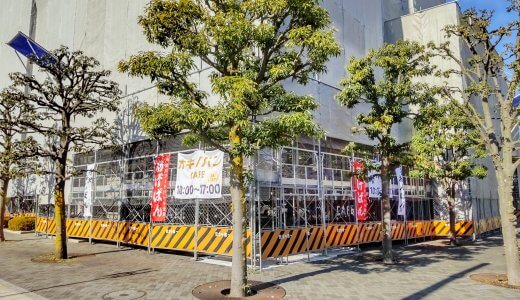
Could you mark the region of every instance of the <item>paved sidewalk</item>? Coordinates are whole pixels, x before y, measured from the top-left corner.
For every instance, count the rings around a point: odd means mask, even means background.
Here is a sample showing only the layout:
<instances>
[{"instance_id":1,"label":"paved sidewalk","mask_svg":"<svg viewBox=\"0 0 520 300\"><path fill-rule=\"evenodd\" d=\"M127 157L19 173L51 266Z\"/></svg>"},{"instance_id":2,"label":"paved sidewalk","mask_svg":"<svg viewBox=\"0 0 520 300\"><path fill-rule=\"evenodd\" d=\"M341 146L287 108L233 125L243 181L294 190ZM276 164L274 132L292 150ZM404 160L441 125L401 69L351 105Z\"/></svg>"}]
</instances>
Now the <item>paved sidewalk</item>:
<instances>
[{"instance_id":1,"label":"paved sidewalk","mask_svg":"<svg viewBox=\"0 0 520 300\"><path fill-rule=\"evenodd\" d=\"M191 289L200 284L229 278L230 267L193 261L190 255L166 253L148 254L145 249L127 247L118 249L112 244L69 243L69 252L77 257L72 262L51 264L31 262L31 258L52 252L54 241L30 235L19 236L8 234L7 238L13 240L0 245L0 299L35 299L37 295L51 299L191 299ZM287 299L469 299L520 299L520 291L478 284L468 278L470 274L481 272L505 272L500 238L495 236L468 246L460 247L448 247L437 241L396 248L402 263L394 266L384 266L370 259L379 251L365 249L360 256L351 255L309 263L294 263L250 274L251 279L278 283L287 290Z\"/></svg>"},{"instance_id":2,"label":"paved sidewalk","mask_svg":"<svg viewBox=\"0 0 520 300\"><path fill-rule=\"evenodd\" d=\"M0 279L0 298L3 299L19 300L34 299L47 299L34 293L32 293L24 289L9 283L5 281Z\"/></svg>"}]
</instances>

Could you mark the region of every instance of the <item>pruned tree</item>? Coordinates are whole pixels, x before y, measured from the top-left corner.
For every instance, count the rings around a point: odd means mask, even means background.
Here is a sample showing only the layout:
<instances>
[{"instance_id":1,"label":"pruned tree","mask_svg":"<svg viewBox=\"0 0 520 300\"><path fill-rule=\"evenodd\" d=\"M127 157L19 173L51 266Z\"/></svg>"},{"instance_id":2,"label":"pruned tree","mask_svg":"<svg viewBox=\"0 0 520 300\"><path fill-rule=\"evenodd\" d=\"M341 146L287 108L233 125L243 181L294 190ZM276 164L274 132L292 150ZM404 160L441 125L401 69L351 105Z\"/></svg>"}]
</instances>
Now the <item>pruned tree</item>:
<instances>
[{"instance_id":1,"label":"pruned tree","mask_svg":"<svg viewBox=\"0 0 520 300\"><path fill-rule=\"evenodd\" d=\"M478 12L474 9L467 10L463 13L460 24L447 26L444 30L448 38L453 37L458 38L463 48L469 52L469 57L463 59L455 52L448 42L438 45L431 45L438 55L454 63L456 67L449 70L444 70L443 75L449 78L453 76L464 78L465 82L464 86L455 86L448 80L444 89L444 94L449 98L460 103L463 110L476 129L489 157L492 162L498 185L498 195L508 280L510 285L520 286L520 258L515 225L517 220L514 214L513 197L513 177L515 172L520 164L520 159L515 158L514 153L520 150L520 141L513 139L513 131L518 123L520 112L519 108L513 106L513 98L519 91L520 67L520 12L517 1L511 1L511 12L519 17L503 26L497 26L493 21L493 12L485 10ZM516 37L513 43L504 43L506 37Z\"/></svg>"},{"instance_id":2,"label":"pruned tree","mask_svg":"<svg viewBox=\"0 0 520 300\"><path fill-rule=\"evenodd\" d=\"M470 177L483 178L487 176L487 168L477 162L486 155L478 135L468 115L463 112L458 103L448 101L444 103L440 100L424 107L420 111L415 123L415 131L412 138L411 147L412 161L410 174L412 177L427 178L437 180L442 190L441 194L445 201L449 213L450 239L451 245L458 245L455 232L457 187L462 188L462 183Z\"/></svg>"},{"instance_id":3,"label":"pruned tree","mask_svg":"<svg viewBox=\"0 0 520 300\"><path fill-rule=\"evenodd\" d=\"M171 97L171 102L155 106L143 105L135 112L144 130L153 138L187 132L184 142L191 144L201 142L227 153L230 158L230 178L232 205L233 238L232 253L231 296L242 296L247 293L246 242L246 174L244 159L253 156L259 148L273 148L289 144L301 136L318 137L321 132L313 121L311 112L318 106L312 96L302 96L286 90L283 85L284 80L294 80L301 84L306 84L311 74L324 72L328 58L341 52L330 27L329 13L319 6L317 0L257 0L253 1L221 0L198 1L194 0L154 0L149 3L139 21L149 42L163 47L167 53L143 52L120 64L120 70L134 76L147 76L156 84L160 92ZM199 71L195 62L199 59L211 68L211 92L219 98L211 104L206 93L190 80L190 74Z\"/></svg>"},{"instance_id":4,"label":"pruned tree","mask_svg":"<svg viewBox=\"0 0 520 300\"><path fill-rule=\"evenodd\" d=\"M8 90L8 97L25 105L30 106L33 111L32 121L20 120L20 124L31 131L42 140L57 140L56 144L43 143L38 146L38 154L41 158L51 160L55 165L51 175L55 178L53 193L56 227L55 257L59 259L67 259L64 188L66 182L69 178L68 158L70 152L85 152L90 150L97 144L105 144L112 136L111 127L108 123L100 114L105 111L117 111L120 102L119 98L120 94L117 83L107 79L111 71L99 70L99 62L94 58L85 55L80 51L70 51L67 47L63 46L51 52L52 56L34 60L46 79L42 80L22 73L13 73L9 75L13 83L13 89ZM20 89L28 86L29 93L25 93Z\"/></svg>"},{"instance_id":5,"label":"pruned tree","mask_svg":"<svg viewBox=\"0 0 520 300\"><path fill-rule=\"evenodd\" d=\"M20 119L30 123L33 119L33 110L23 102L19 102L10 97L8 91L0 92L0 242L5 241L3 227L6 208L9 185L12 179L28 175L32 171L36 170L33 158L36 153L36 141L30 137L28 138L20 139L22 133L26 133L26 129L21 125Z\"/></svg>"},{"instance_id":6,"label":"pruned tree","mask_svg":"<svg viewBox=\"0 0 520 300\"><path fill-rule=\"evenodd\" d=\"M352 108L361 103L370 104L370 109L365 113L360 113L357 117L358 127L353 128L353 132L366 134L369 139L375 141L374 151L381 157L380 173L382 178L382 226L383 236L382 251L384 263L393 263L391 232L391 206L389 196L389 188L390 180L396 169L405 159L409 146L409 142L398 142L392 132L396 125L407 119L413 119L415 115L410 106L422 105L433 101L438 92L436 88L431 87L427 84L419 82L419 79L433 74L434 67L430 64L430 55L425 48L417 43L399 40L394 44L388 44L377 50L370 50L366 57L356 58L351 58L347 66L348 76L339 82L343 88L337 96L337 100L348 108ZM376 74L379 70L383 72L380 79Z\"/></svg>"}]
</instances>

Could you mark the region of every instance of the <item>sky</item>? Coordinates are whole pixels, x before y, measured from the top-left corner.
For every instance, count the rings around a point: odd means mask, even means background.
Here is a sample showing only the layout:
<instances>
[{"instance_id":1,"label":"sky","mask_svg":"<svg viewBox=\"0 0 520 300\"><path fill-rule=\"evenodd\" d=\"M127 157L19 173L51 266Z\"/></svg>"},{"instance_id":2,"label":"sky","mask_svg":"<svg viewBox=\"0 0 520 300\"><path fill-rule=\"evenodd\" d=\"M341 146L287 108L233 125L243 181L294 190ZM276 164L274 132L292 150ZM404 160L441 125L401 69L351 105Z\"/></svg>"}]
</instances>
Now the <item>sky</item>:
<instances>
[{"instance_id":1,"label":"sky","mask_svg":"<svg viewBox=\"0 0 520 300\"><path fill-rule=\"evenodd\" d=\"M458 0L459 5L463 11L469 8L474 7L478 9L482 9L493 10L495 11L495 19L497 23L502 25L514 20L515 14L507 12L507 8L511 3L507 0ZM518 17L517 13L516 17Z\"/></svg>"},{"instance_id":2,"label":"sky","mask_svg":"<svg viewBox=\"0 0 520 300\"><path fill-rule=\"evenodd\" d=\"M505 25L512 21L519 18L518 13L508 13L507 9L510 5L510 1L506 0L459 0L457 1L460 6L462 11L474 7L478 9L494 10L494 16L493 23L497 26ZM511 36L502 42L509 43L514 43L515 36Z\"/></svg>"}]
</instances>

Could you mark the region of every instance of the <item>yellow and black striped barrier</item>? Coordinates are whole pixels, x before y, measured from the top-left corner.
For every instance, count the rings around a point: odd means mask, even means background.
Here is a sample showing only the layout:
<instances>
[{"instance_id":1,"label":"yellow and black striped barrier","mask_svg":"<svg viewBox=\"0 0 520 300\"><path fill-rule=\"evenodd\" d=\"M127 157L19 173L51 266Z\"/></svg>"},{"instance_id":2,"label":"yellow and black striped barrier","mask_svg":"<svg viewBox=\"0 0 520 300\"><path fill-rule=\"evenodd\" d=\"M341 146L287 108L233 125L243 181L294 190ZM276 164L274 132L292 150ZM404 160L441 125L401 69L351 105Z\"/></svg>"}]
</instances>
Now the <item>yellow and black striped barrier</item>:
<instances>
[{"instance_id":1,"label":"yellow and black striped barrier","mask_svg":"<svg viewBox=\"0 0 520 300\"><path fill-rule=\"evenodd\" d=\"M105 220L92 220L91 227L92 225L92 238L95 239L113 241L117 241L117 232L118 222L116 222Z\"/></svg>"},{"instance_id":2,"label":"yellow and black striped barrier","mask_svg":"<svg viewBox=\"0 0 520 300\"><path fill-rule=\"evenodd\" d=\"M161 249L186 250L190 251L194 250L194 243L195 227L193 226L162 225L154 225L152 231L151 247Z\"/></svg>"},{"instance_id":3,"label":"yellow and black striped barrier","mask_svg":"<svg viewBox=\"0 0 520 300\"><path fill-rule=\"evenodd\" d=\"M369 222L365 223L359 223L359 244L377 242L382 241L383 235L381 229L381 225L380 223L372 222Z\"/></svg>"},{"instance_id":4,"label":"yellow and black striped barrier","mask_svg":"<svg viewBox=\"0 0 520 300\"><path fill-rule=\"evenodd\" d=\"M473 234L474 230L473 221L458 221L455 225L455 231L457 236L469 236ZM435 231L435 236L449 236L450 232L450 229L449 222L443 221L434 221Z\"/></svg>"},{"instance_id":5,"label":"yellow and black striped barrier","mask_svg":"<svg viewBox=\"0 0 520 300\"><path fill-rule=\"evenodd\" d=\"M406 228L404 222L396 222L392 223L392 232L391 237L392 235L392 240L404 240L406 237Z\"/></svg>"},{"instance_id":6,"label":"yellow and black striped barrier","mask_svg":"<svg viewBox=\"0 0 520 300\"><path fill-rule=\"evenodd\" d=\"M226 255L231 256L232 254L233 230L230 228L206 227L198 227L197 241L198 239L197 251L206 253L215 254ZM250 257L251 249L251 231L247 229L246 238L246 255Z\"/></svg>"},{"instance_id":7,"label":"yellow and black striped barrier","mask_svg":"<svg viewBox=\"0 0 520 300\"><path fill-rule=\"evenodd\" d=\"M470 236L474 233L474 229L473 222L471 221L458 221L456 224L455 229L456 235L459 236Z\"/></svg>"},{"instance_id":8,"label":"yellow and black striped barrier","mask_svg":"<svg viewBox=\"0 0 520 300\"><path fill-rule=\"evenodd\" d=\"M89 238L90 234L90 220L70 219L66 221L66 228L67 236L73 237L84 238Z\"/></svg>"},{"instance_id":9,"label":"yellow and black striped barrier","mask_svg":"<svg viewBox=\"0 0 520 300\"><path fill-rule=\"evenodd\" d=\"M322 228L318 227L313 227L308 230L304 228L299 228L283 230L266 231L262 232L261 239L262 247L262 258L275 257L281 257L306 252L307 250L311 251L323 249L325 248L324 232Z\"/></svg>"},{"instance_id":10,"label":"yellow and black striped barrier","mask_svg":"<svg viewBox=\"0 0 520 300\"><path fill-rule=\"evenodd\" d=\"M331 247L340 246L349 246L357 244L357 228L356 224L329 224L327 227L327 245Z\"/></svg>"},{"instance_id":11,"label":"yellow and black striped barrier","mask_svg":"<svg viewBox=\"0 0 520 300\"><path fill-rule=\"evenodd\" d=\"M148 246L149 242L149 223L127 222L119 222L119 241L123 243L135 245Z\"/></svg>"},{"instance_id":12,"label":"yellow and black striped barrier","mask_svg":"<svg viewBox=\"0 0 520 300\"><path fill-rule=\"evenodd\" d=\"M56 224L54 219L50 218L37 218L36 221L36 232L52 234L53 236L56 232Z\"/></svg>"}]
</instances>

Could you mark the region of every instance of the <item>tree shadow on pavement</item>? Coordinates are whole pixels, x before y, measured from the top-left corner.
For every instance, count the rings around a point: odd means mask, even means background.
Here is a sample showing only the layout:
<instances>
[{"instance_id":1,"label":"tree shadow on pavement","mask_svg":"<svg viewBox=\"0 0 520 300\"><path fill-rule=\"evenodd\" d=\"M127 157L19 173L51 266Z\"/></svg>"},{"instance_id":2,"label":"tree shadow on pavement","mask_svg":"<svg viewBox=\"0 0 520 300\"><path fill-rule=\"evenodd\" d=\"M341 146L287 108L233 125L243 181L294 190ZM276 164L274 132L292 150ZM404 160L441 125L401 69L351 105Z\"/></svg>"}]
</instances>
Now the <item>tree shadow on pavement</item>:
<instances>
[{"instance_id":1,"label":"tree shadow on pavement","mask_svg":"<svg viewBox=\"0 0 520 300\"><path fill-rule=\"evenodd\" d=\"M307 264L320 268L310 272L297 274L274 280L271 282L279 285L319 275L335 272L352 272L360 274L395 272L410 272L443 261L469 261L474 260L477 254L491 247L502 246L502 240L495 236L466 246L435 245L436 242L416 244L406 246L402 245L396 247L395 252L398 263L392 264L384 264L376 259L379 256L380 248L374 248L358 253L351 255L340 256L332 259L310 262ZM406 299L416 299L423 295L433 292L449 282L462 277L469 272L476 270L488 265L488 263L482 263L452 275L410 296Z\"/></svg>"},{"instance_id":2,"label":"tree shadow on pavement","mask_svg":"<svg viewBox=\"0 0 520 300\"><path fill-rule=\"evenodd\" d=\"M62 287L70 286L80 284L91 282L104 280L111 279L115 279L125 277L138 275L145 274L157 271L149 268L144 269L115 273L105 275L88 280L79 281L51 286L42 288L33 289L22 292L2 295L2 298L6 297L6 298L41 291Z\"/></svg>"}]
</instances>

